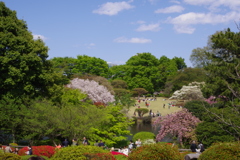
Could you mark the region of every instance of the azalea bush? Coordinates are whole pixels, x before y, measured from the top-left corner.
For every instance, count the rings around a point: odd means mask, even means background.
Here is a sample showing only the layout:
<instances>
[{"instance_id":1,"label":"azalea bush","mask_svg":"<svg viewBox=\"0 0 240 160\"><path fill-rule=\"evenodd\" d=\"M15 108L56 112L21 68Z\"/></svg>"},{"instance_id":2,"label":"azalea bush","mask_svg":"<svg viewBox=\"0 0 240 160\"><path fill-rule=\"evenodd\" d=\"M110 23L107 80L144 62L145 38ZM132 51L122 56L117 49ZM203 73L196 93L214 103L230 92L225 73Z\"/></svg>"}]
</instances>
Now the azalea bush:
<instances>
[{"instance_id":1,"label":"azalea bush","mask_svg":"<svg viewBox=\"0 0 240 160\"><path fill-rule=\"evenodd\" d=\"M144 145L135 149L134 148L130 154L129 153L128 160L165 160L163 159L172 160L181 160L181 156L180 154L177 146L174 146L166 144L161 144L157 143L157 144Z\"/></svg>"},{"instance_id":2,"label":"azalea bush","mask_svg":"<svg viewBox=\"0 0 240 160\"><path fill-rule=\"evenodd\" d=\"M108 153L110 152L106 150L104 150L100 147L96 146L87 146L81 145L79 146L69 147L65 147L58 150L56 152L51 159L52 160L63 160L67 159L76 160L83 159L81 160L87 159L85 155L87 154Z\"/></svg>"},{"instance_id":3,"label":"azalea bush","mask_svg":"<svg viewBox=\"0 0 240 160\"><path fill-rule=\"evenodd\" d=\"M52 156L55 152L55 147L51 146L32 146L32 149L33 155L41 156L45 156L49 158L52 157ZM28 152L28 147L23 147L25 148L20 149L18 153L18 154L22 156L26 155L27 150Z\"/></svg>"},{"instance_id":4,"label":"azalea bush","mask_svg":"<svg viewBox=\"0 0 240 160\"><path fill-rule=\"evenodd\" d=\"M200 155L199 160L206 160L213 159L226 160L224 159L231 160L235 160L240 159L240 144L236 142L235 143L225 142L223 143L216 143L214 144L206 150Z\"/></svg>"},{"instance_id":5,"label":"azalea bush","mask_svg":"<svg viewBox=\"0 0 240 160\"><path fill-rule=\"evenodd\" d=\"M22 159L20 160L27 160L31 157L36 157L38 156L30 155L24 155L26 156L21 156ZM45 159L45 160L49 160L49 158L45 156L39 156L41 157Z\"/></svg>"}]
</instances>

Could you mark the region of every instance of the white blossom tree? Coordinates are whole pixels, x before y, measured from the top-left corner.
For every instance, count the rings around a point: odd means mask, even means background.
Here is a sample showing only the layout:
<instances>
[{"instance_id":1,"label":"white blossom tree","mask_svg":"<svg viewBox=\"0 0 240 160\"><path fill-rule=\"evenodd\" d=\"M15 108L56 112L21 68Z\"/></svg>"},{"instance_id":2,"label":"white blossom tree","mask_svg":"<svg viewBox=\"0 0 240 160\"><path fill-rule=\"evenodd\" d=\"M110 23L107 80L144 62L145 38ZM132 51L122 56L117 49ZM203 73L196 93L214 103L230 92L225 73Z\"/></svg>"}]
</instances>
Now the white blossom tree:
<instances>
[{"instance_id":1,"label":"white blossom tree","mask_svg":"<svg viewBox=\"0 0 240 160\"><path fill-rule=\"evenodd\" d=\"M95 103L96 102L100 102L106 104L110 102L111 102L115 101L114 96L109 92L107 88L101 85L100 85L96 82L95 81L86 79L87 80L76 78L75 78L69 82L71 83L67 85L67 87L75 89L79 89L80 90L84 93L86 93L91 100Z\"/></svg>"}]
</instances>

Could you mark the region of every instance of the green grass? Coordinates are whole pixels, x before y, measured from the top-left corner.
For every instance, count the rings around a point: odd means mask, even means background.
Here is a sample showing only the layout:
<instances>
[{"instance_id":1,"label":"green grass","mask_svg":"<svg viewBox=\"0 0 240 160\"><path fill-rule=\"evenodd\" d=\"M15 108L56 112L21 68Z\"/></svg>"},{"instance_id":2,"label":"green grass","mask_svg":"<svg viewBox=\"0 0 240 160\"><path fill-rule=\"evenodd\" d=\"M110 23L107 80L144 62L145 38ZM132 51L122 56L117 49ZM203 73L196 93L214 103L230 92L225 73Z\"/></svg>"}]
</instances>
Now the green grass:
<instances>
[{"instance_id":1,"label":"green grass","mask_svg":"<svg viewBox=\"0 0 240 160\"><path fill-rule=\"evenodd\" d=\"M165 115L173 113L181 110L181 108L177 107L173 106L175 107L170 107L170 109L168 109L168 103L172 102L176 102L176 100L169 100L166 98L162 97L158 97L157 100L158 101L147 101L150 102L150 106L148 107L149 110L153 110L151 111L156 114L158 110L162 116L166 116ZM134 114L134 112L137 107L133 106L134 107L131 107L128 113L128 116L131 116L131 118ZM145 105L145 102L141 101L141 103L138 103L136 100L136 105L137 103L140 107L141 108L147 108ZM165 104L165 109L163 108L163 104ZM148 113L143 116L147 116L149 115ZM166 99L164 102L163 99Z\"/></svg>"}]
</instances>

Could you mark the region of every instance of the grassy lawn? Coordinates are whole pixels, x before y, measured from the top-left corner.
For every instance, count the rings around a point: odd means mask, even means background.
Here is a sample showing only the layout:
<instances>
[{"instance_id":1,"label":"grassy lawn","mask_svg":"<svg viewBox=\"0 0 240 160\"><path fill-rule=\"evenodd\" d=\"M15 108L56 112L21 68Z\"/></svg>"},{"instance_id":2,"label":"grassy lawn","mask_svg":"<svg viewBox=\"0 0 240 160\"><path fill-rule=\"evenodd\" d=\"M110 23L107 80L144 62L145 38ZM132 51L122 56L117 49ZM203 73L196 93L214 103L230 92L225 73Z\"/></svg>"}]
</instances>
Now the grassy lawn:
<instances>
[{"instance_id":1,"label":"grassy lawn","mask_svg":"<svg viewBox=\"0 0 240 160\"><path fill-rule=\"evenodd\" d=\"M168 114L170 114L174 112L176 112L182 109L178 107L173 106L175 107L170 107L170 109L168 109L168 103L172 102L176 102L176 100L168 100L167 98L161 97L157 97L157 100L155 101L147 101L150 102L150 106L148 108L149 110L153 110L151 111L156 114L158 110L162 116L164 116ZM133 107L135 106L131 107L128 113L128 116L133 116L134 112L137 107ZM136 101L136 105L137 103L140 107L141 108L147 108L144 101L141 101L140 103ZM163 108L163 104L165 104L165 108ZM143 116L147 116L150 114L146 114ZM165 99L167 100L164 100Z\"/></svg>"}]
</instances>

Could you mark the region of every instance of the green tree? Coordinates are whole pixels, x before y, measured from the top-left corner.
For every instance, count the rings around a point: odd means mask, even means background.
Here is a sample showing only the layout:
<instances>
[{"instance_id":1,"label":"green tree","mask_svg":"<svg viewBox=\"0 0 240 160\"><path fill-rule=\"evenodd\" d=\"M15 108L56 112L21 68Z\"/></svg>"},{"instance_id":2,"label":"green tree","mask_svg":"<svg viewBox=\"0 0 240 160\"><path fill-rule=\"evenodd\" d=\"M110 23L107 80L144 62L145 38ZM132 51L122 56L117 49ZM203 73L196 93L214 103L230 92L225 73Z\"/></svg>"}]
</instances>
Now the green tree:
<instances>
[{"instance_id":1,"label":"green tree","mask_svg":"<svg viewBox=\"0 0 240 160\"><path fill-rule=\"evenodd\" d=\"M127 89L128 88L127 84L124 80L120 80L116 79L117 80L113 80L111 83L111 84L113 87L114 88L120 88Z\"/></svg>"},{"instance_id":2,"label":"green tree","mask_svg":"<svg viewBox=\"0 0 240 160\"><path fill-rule=\"evenodd\" d=\"M181 89L183 85L187 85L192 82L204 82L207 76L206 71L204 69L200 68L186 68L182 70L180 70L175 74L177 75L168 76L165 86L164 93L169 94L173 93L174 91L179 90Z\"/></svg>"},{"instance_id":3,"label":"green tree","mask_svg":"<svg viewBox=\"0 0 240 160\"><path fill-rule=\"evenodd\" d=\"M87 74L91 74L104 77L107 78L109 73L109 68L107 62L99 58L87 56L88 55L79 55L77 56L76 65L74 65L74 69L72 71L75 73L79 73L77 74L83 75L87 73Z\"/></svg>"},{"instance_id":4,"label":"green tree","mask_svg":"<svg viewBox=\"0 0 240 160\"><path fill-rule=\"evenodd\" d=\"M66 78L70 78L68 79L72 78L72 77L74 73L72 71L74 67L76 64L76 60L75 58L67 57L55 57L49 60L52 62L52 63L55 71L58 72L59 72L64 75L68 77Z\"/></svg>"},{"instance_id":5,"label":"green tree","mask_svg":"<svg viewBox=\"0 0 240 160\"><path fill-rule=\"evenodd\" d=\"M128 127L133 124L133 121L128 118L122 111L121 113L122 107L123 106L117 105L115 106L111 105L102 110L104 111L103 112L107 113L106 118L105 116L105 121L101 123L100 128L93 127L91 130L92 133L87 136L94 140L103 140L107 145L107 146L111 147L115 144L119 143L124 140L126 140L126 135L130 135L130 131L129 131Z\"/></svg>"},{"instance_id":6,"label":"green tree","mask_svg":"<svg viewBox=\"0 0 240 160\"><path fill-rule=\"evenodd\" d=\"M175 62L177 66L178 70L183 70L181 69L187 68L187 66L184 61L184 58L179 57L175 57L171 60L175 61Z\"/></svg>"},{"instance_id":7,"label":"green tree","mask_svg":"<svg viewBox=\"0 0 240 160\"><path fill-rule=\"evenodd\" d=\"M1 89L0 97L8 93L16 97L23 95L27 95L33 97L40 96L44 96L48 95L49 88L55 84L53 72L51 64L47 59L48 55L48 48L41 39L34 40L32 34L28 30L26 22L17 18L16 11L12 11L8 8L7 8L3 2L0 2L0 42L1 40L0 49L0 74L0 91Z\"/></svg>"},{"instance_id":8,"label":"green tree","mask_svg":"<svg viewBox=\"0 0 240 160\"><path fill-rule=\"evenodd\" d=\"M147 67L154 66L158 66L159 64L159 62L157 58L150 53L137 53L137 54L131 57L126 63L126 65L135 66L143 66Z\"/></svg>"}]
</instances>

